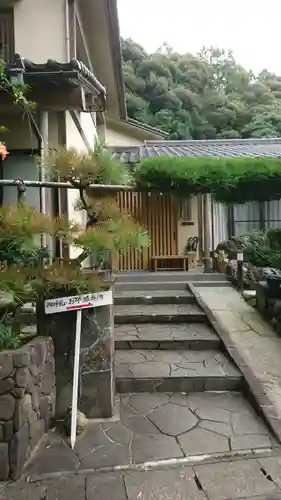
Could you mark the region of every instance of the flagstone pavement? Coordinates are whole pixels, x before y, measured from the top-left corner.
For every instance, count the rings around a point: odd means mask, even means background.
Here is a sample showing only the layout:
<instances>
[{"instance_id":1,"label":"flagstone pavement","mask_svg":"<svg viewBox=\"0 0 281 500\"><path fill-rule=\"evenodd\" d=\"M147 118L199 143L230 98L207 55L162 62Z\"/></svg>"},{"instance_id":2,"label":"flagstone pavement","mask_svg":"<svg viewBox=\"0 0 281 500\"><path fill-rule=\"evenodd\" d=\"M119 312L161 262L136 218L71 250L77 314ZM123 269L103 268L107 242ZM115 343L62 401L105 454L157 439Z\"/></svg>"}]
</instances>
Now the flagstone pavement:
<instances>
[{"instance_id":1,"label":"flagstone pavement","mask_svg":"<svg viewBox=\"0 0 281 500\"><path fill-rule=\"evenodd\" d=\"M0 500L239 500L281 500L281 456L273 456L267 458L234 460L183 467L143 471L135 470L122 472L92 473L85 475L60 475L51 479L34 482L22 482L0 487Z\"/></svg>"}]
</instances>

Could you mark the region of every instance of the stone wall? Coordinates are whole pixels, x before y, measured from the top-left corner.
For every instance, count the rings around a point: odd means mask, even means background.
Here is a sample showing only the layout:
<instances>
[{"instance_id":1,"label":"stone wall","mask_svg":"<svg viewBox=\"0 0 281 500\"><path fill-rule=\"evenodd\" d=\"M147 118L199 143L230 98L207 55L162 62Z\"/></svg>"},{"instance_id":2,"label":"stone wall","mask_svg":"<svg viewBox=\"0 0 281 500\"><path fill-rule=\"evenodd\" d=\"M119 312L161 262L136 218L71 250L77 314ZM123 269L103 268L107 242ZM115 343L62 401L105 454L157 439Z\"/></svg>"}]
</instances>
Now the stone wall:
<instances>
[{"instance_id":1,"label":"stone wall","mask_svg":"<svg viewBox=\"0 0 281 500\"><path fill-rule=\"evenodd\" d=\"M18 350L0 352L0 480L15 479L19 478L22 473L25 462L43 434L48 428L55 411L55 373L54 350L52 339L38 337Z\"/></svg>"}]
</instances>

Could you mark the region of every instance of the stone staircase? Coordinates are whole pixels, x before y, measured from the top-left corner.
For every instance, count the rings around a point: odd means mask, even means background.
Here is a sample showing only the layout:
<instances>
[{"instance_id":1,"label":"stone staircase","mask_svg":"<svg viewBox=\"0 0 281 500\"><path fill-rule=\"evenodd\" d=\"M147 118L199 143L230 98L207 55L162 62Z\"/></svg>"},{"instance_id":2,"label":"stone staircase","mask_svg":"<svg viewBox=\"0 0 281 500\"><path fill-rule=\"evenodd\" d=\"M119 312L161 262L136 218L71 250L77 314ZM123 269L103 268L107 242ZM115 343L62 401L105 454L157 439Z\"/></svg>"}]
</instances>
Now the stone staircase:
<instances>
[{"instance_id":1,"label":"stone staircase","mask_svg":"<svg viewBox=\"0 0 281 500\"><path fill-rule=\"evenodd\" d=\"M85 431L77 437L75 452L69 448L69 444L59 432L50 432L37 449L29 463L26 472L29 477L38 479L38 474L67 470L76 471L93 471L141 467L148 468L171 464L188 464L198 460L223 459L228 457L263 456L274 450L278 444L265 423L250 404L242 390L245 386L242 375L229 358L220 339L209 323L187 286L190 280L191 284L229 286L220 275L197 275L193 273L142 273L136 274L118 275L114 293L115 329L116 388L119 395L118 410L114 418L90 421Z\"/></svg>"},{"instance_id":2,"label":"stone staircase","mask_svg":"<svg viewBox=\"0 0 281 500\"><path fill-rule=\"evenodd\" d=\"M117 276L115 287L114 309L115 319L116 375L116 388L119 393L158 392L171 392L240 391L242 384L242 375L227 356L219 338L209 325L205 314L198 306L194 297L188 290L188 281L201 286L217 283L227 286L227 282L219 275L173 273L142 273Z\"/></svg>"}]
</instances>

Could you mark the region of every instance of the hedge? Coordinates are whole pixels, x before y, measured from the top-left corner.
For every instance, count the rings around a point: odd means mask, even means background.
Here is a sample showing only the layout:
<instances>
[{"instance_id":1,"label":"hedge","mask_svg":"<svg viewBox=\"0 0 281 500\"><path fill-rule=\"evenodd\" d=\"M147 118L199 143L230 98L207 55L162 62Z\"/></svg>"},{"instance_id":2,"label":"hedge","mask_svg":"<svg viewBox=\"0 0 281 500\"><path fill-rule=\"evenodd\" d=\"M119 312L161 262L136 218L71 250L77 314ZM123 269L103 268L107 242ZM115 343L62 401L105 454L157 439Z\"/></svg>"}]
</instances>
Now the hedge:
<instances>
[{"instance_id":1,"label":"hedge","mask_svg":"<svg viewBox=\"0 0 281 500\"><path fill-rule=\"evenodd\" d=\"M281 198L281 158L261 158L243 157L239 158L211 157L155 157L142 160L135 170L135 181L139 190L157 190L163 192L174 192L180 195L203 193L211 193L216 201L226 203L241 204L252 201L262 201L277 200Z\"/></svg>"}]
</instances>

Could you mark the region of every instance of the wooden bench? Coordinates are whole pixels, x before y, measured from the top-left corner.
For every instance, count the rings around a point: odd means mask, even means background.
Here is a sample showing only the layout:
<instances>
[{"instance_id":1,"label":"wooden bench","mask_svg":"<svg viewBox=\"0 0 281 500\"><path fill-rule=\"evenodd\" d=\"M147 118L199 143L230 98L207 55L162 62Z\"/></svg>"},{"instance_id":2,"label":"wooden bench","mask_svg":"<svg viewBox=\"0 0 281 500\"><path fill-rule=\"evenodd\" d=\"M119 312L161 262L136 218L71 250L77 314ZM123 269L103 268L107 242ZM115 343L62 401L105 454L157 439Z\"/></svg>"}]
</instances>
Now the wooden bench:
<instances>
[{"instance_id":1,"label":"wooden bench","mask_svg":"<svg viewBox=\"0 0 281 500\"><path fill-rule=\"evenodd\" d=\"M188 255L157 255L152 257L153 271L156 272L159 270L159 264L161 264L161 262L166 263L169 261L178 261L181 269L184 271L188 271L188 264L189 260ZM167 267L161 267L162 270L172 270L175 268Z\"/></svg>"}]
</instances>

